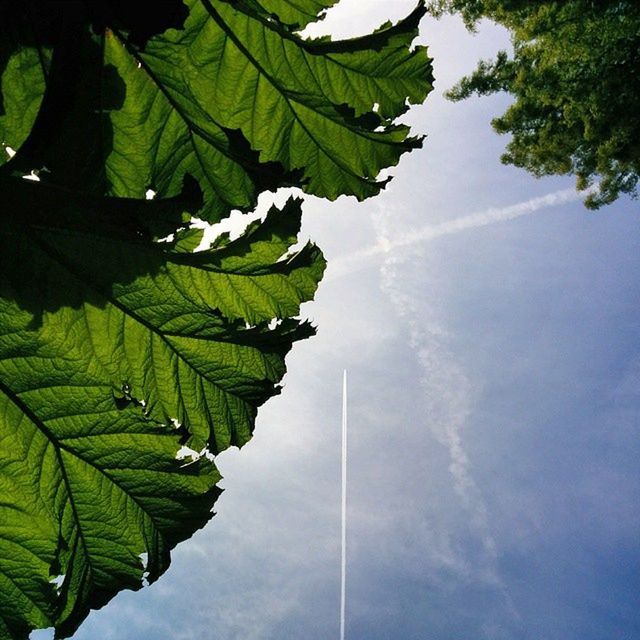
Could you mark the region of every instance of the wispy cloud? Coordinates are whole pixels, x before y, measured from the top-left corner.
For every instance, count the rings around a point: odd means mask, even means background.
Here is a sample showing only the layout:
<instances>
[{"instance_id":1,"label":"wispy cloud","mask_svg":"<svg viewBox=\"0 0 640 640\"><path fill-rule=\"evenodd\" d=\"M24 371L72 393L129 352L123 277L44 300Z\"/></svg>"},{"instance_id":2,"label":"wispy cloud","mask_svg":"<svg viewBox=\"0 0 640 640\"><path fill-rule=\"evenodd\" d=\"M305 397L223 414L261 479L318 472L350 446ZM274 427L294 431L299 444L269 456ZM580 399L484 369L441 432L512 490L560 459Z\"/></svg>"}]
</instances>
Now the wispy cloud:
<instances>
[{"instance_id":1,"label":"wispy cloud","mask_svg":"<svg viewBox=\"0 0 640 640\"><path fill-rule=\"evenodd\" d=\"M364 267L368 259L381 255L389 254L397 250L445 236L533 214L535 212L584 198L587 192L578 192L573 189L569 188L500 208L492 208L433 225L427 225L399 235L391 239L379 238L376 244L363 248L348 255L334 259L330 264L326 279L329 280L340 277Z\"/></svg>"},{"instance_id":2,"label":"wispy cloud","mask_svg":"<svg viewBox=\"0 0 640 640\"><path fill-rule=\"evenodd\" d=\"M445 330L431 319L425 318L424 310L418 307L410 294L405 293L397 262L387 256L381 268L382 288L409 329L409 340L422 371L419 383L423 392L422 403L425 410L425 420L430 431L449 453L449 470L453 483L453 487L469 520L469 527L479 539L483 554L473 562L479 574L474 577L497 586L500 582L495 567L497 557L496 546L490 529L488 514L482 495L470 471L470 463L463 441L463 430L472 409L474 395L472 385L464 370L447 348Z\"/></svg>"},{"instance_id":3,"label":"wispy cloud","mask_svg":"<svg viewBox=\"0 0 640 640\"><path fill-rule=\"evenodd\" d=\"M377 218L376 243L333 263L333 277L354 271L368 258L380 255L384 256L381 267L381 287L408 328L410 344L421 370L420 385L426 425L436 440L445 447L449 458L448 468L453 488L466 515L467 529L476 540L475 548L466 550L458 547L458 554L463 554L454 565L466 568L464 578L483 583L496 590L501 596L505 612L511 620L518 621L519 615L499 574L498 565L499 551L492 531L488 510L482 493L473 476L471 462L464 442L464 430L472 413L476 394L474 382L469 379L464 366L448 347L448 330L438 322L438 310L432 302L425 305L424 296L414 296L411 282L406 279L403 266L416 258L415 252L396 252L399 248L414 247L420 250L420 243L436 238L531 214L537 211L579 199L581 195L571 189L567 189L505 207L485 210L439 224L426 226L392 237L389 232L401 217L397 212L387 211ZM490 633L485 633L485 637L496 637Z\"/></svg>"}]
</instances>

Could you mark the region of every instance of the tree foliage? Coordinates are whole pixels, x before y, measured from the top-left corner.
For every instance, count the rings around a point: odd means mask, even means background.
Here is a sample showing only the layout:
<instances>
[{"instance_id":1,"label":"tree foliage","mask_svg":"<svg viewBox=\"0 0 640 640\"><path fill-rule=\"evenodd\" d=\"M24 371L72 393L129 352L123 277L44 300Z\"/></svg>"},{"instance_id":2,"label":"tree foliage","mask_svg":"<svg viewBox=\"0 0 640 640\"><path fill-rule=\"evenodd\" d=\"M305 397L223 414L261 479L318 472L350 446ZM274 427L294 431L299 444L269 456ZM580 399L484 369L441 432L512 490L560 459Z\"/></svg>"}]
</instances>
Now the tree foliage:
<instances>
[{"instance_id":1,"label":"tree foliage","mask_svg":"<svg viewBox=\"0 0 640 640\"><path fill-rule=\"evenodd\" d=\"M468 27L472 28L481 18L488 18L504 26L512 32L513 56L501 51L494 61L481 61L473 74L463 79L447 94L452 100L461 100L473 94L486 95L502 91L511 93L515 100L505 113L491 122L496 131L513 135L501 160L526 169L537 176L553 174L575 174L580 191L596 184L584 203L592 209L612 202L624 192L636 196L640 167L640 4L627 0L569 0L562 2L543 0L446 0L432 4L433 13L460 12Z\"/></svg>"},{"instance_id":2,"label":"tree foliage","mask_svg":"<svg viewBox=\"0 0 640 640\"><path fill-rule=\"evenodd\" d=\"M424 9L421 5L403 21L354 40L304 40L298 29L319 18L336 0L196 0L134 4L105 0L98 2L3 3L0 7L0 116L2 221L0 227L0 634L1 640L24 640L34 628L55 626L58 639L72 634L91 609L102 606L122 588L136 589L158 578L169 566L171 549L211 519L219 478L213 456L231 445L242 446L251 436L258 407L277 392L285 369L284 358L294 342L314 333L312 325L298 318L301 303L312 299L326 264L319 249L310 243L293 252L300 226L302 201L294 199L250 225L237 240L224 235L202 248L202 231L191 225L195 217L216 223L235 209L251 211L261 192L291 185L330 200L347 193L361 199L374 195L386 184L377 177L381 169L396 164L401 154L420 145L396 119L431 90L431 65L424 47L411 48Z\"/></svg>"}]
</instances>

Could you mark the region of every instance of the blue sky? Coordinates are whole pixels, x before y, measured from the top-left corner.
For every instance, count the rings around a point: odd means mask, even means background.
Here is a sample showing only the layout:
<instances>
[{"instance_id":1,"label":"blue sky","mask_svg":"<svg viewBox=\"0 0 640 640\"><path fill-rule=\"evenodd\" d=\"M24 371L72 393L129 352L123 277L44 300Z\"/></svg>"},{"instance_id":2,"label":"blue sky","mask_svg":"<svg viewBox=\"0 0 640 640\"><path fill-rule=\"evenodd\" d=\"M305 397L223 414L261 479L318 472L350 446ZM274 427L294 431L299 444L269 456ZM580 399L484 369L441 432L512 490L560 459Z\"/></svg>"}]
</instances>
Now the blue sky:
<instances>
[{"instance_id":1,"label":"blue sky","mask_svg":"<svg viewBox=\"0 0 640 640\"><path fill-rule=\"evenodd\" d=\"M349 370L349 449L347 637L360 640L633 640L640 637L640 479L638 474L640 407L640 243L637 202L625 199L596 213L588 212L574 193L572 178L536 178L498 161L506 140L493 132L488 122L509 104L505 95L449 104L440 95L477 62L509 44L505 33L487 23L472 37L456 19L424 20L420 41L431 46L437 85L424 106L413 108L406 118L416 133L427 133L423 149L403 158L386 192L362 204L343 197L333 204L307 197L303 233L321 245L330 264L315 301L303 309L318 327L318 336L296 346L289 358L284 393L262 409L254 439L241 451L226 451L218 460L226 488L211 524L173 552L173 566L160 581L138 593L124 593L90 617L77 634L78 640L189 639L262 640L338 638L340 582L340 399L342 370ZM362 32L410 11L413 1L344 0L321 27L339 36Z\"/></svg>"}]
</instances>

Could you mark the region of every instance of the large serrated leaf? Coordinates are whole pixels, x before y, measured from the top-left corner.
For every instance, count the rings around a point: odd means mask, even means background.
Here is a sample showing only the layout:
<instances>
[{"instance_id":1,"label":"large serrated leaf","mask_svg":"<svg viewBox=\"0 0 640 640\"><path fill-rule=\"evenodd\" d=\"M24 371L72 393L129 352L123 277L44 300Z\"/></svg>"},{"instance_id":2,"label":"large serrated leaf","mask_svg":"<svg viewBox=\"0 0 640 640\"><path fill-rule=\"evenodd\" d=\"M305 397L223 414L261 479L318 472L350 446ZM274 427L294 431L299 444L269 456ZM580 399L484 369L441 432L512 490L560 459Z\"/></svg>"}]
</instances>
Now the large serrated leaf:
<instances>
[{"instance_id":1,"label":"large serrated leaf","mask_svg":"<svg viewBox=\"0 0 640 640\"><path fill-rule=\"evenodd\" d=\"M275 209L238 239L195 254L175 251L160 244L49 230L46 234L28 226L29 244L18 240L19 228L0 234L9 251L3 258L0 358L0 436L4 445L0 483L4 483L0 544L8 545L0 569L0 582L18 583L16 592L0 601L0 616L15 638L24 637L30 627L55 624L63 635L73 630L91 607L101 606L121 588L140 588L143 570L139 555L147 553L149 580L153 580L168 567L170 548L209 520L218 474L205 456L186 466L174 458L181 444L217 453L230 445L241 445L251 438L257 407L278 390L277 384L285 372L284 357L294 341L311 335L310 325L290 319L313 294L325 268L320 252L310 244L289 257L286 250L295 241L300 221L300 202L291 200L282 211ZM22 292L49 278L65 278L65 296L59 309L44 311L39 319L21 308ZM65 575L58 595L49 583L51 571ZM30 279L9 266L31 261Z\"/></svg>"},{"instance_id":2,"label":"large serrated leaf","mask_svg":"<svg viewBox=\"0 0 640 640\"><path fill-rule=\"evenodd\" d=\"M99 607L124 587L140 589L145 570L139 554L148 554L148 581L154 581L169 565L169 550L209 520L219 477L212 463L204 457L189 465L176 459L181 437L174 427L150 419L135 402L118 406L109 380L87 358L87 345L59 332L55 322L61 312L45 317L39 331L30 330L31 315L4 301L0 309L3 331L0 347L0 427L3 454L0 475L2 494L0 589L0 615L7 630L0 638L27 638L30 628L56 625L62 637L75 629L92 607ZM57 576L65 576L57 586L51 582Z\"/></svg>"},{"instance_id":3,"label":"large serrated leaf","mask_svg":"<svg viewBox=\"0 0 640 640\"><path fill-rule=\"evenodd\" d=\"M254 197L246 177L257 169L250 164L262 163L274 186L291 180L291 172L300 172L305 191L332 199L341 194L352 194L361 199L376 194L385 183L375 180L382 169L396 164L401 154L420 145L420 140L408 137L408 127L393 122L407 108L407 102L421 102L431 88L431 65L424 46L411 49L424 8L420 6L397 26L387 25L372 36L337 42L309 42L290 32L255 8L253 1L228 3L222 0L191 0L189 17L183 30L173 30L151 39L143 51L138 51L121 38L123 49L111 44L109 59L126 79L138 72L137 84L148 84L147 94L156 96L143 114L126 103L121 111L113 114L116 149L119 135L135 138L140 127L156 128L154 149L158 158L135 167L136 183L128 183L118 157L111 159L111 171L119 176L127 195L149 183L157 184L161 191L169 193L185 171L202 176L202 156L213 166L220 181L224 170L231 187L226 196L236 198L235 206L242 207ZM229 146L229 134L238 130L256 155ZM208 195L220 204L218 182L209 179ZM167 162L171 168L171 176L165 168Z\"/></svg>"}]
</instances>

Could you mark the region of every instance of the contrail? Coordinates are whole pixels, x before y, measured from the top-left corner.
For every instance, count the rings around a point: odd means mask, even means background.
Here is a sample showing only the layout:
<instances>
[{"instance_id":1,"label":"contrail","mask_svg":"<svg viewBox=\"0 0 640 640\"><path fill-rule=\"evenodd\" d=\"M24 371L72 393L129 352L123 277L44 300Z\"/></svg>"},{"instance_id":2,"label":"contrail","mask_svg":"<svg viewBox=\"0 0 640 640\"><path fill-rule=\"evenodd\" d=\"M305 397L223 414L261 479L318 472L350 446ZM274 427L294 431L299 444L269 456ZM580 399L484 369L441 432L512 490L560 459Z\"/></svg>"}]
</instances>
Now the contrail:
<instances>
[{"instance_id":1,"label":"contrail","mask_svg":"<svg viewBox=\"0 0 640 640\"><path fill-rule=\"evenodd\" d=\"M340 640L345 640L345 618L346 586L346 499L347 477L347 372L345 368L343 375L342 419L342 489L341 518L342 526L341 549L341 597L340 620Z\"/></svg>"},{"instance_id":2,"label":"contrail","mask_svg":"<svg viewBox=\"0 0 640 640\"><path fill-rule=\"evenodd\" d=\"M330 280L350 273L361 267L363 262L374 256L388 253L394 250L455 233L529 215L539 210L582 199L589 191L578 192L571 188L555 192L501 208L492 208L438 224L420 227L408 233L403 233L395 239L390 241L381 241L375 244L329 262L329 271L325 279Z\"/></svg>"}]
</instances>

